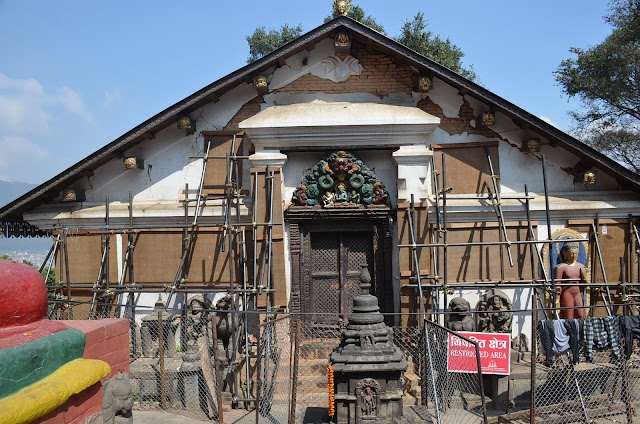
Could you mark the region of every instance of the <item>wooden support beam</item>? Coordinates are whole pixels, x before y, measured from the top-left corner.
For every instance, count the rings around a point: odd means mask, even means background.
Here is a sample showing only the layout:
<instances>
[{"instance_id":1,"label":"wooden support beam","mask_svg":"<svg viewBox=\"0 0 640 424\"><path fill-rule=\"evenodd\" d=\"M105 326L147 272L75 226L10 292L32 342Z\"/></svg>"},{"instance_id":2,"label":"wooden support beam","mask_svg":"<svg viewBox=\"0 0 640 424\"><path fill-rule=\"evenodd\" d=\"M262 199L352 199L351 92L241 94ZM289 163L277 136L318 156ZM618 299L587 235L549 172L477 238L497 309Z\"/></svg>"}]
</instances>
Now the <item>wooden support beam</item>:
<instances>
[{"instance_id":1,"label":"wooden support beam","mask_svg":"<svg viewBox=\"0 0 640 424\"><path fill-rule=\"evenodd\" d=\"M220 100L219 99L218 95L214 92L215 93L212 93L208 96L207 97L211 102L216 103Z\"/></svg>"},{"instance_id":2,"label":"wooden support beam","mask_svg":"<svg viewBox=\"0 0 640 424\"><path fill-rule=\"evenodd\" d=\"M116 159L122 159L124 156L125 155L121 152L115 151L117 152L112 152L105 155L105 159L109 160Z\"/></svg>"},{"instance_id":3,"label":"wooden support beam","mask_svg":"<svg viewBox=\"0 0 640 424\"><path fill-rule=\"evenodd\" d=\"M90 169L85 170L77 171L76 176L83 177L92 177L94 174L93 170L88 170Z\"/></svg>"},{"instance_id":4,"label":"wooden support beam","mask_svg":"<svg viewBox=\"0 0 640 424\"><path fill-rule=\"evenodd\" d=\"M226 130L218 130L220 131L213 130L210 130L206 131L201 131L201 135L204 136L231 136L236 135L236 137L243 137L244 135L244 131Z\"/></svg>"},{"instance_id":5,"label":"wooden support beam","mask_svg":"<svg viewBox=\"0 0 640 424\"><path fill-rule=\"evenodd\" d=\"M149 132L146 132L139 137L144 140L151 140L155 138L155 135L151 132L147 131Z\"/></svg>"}]
</instances>

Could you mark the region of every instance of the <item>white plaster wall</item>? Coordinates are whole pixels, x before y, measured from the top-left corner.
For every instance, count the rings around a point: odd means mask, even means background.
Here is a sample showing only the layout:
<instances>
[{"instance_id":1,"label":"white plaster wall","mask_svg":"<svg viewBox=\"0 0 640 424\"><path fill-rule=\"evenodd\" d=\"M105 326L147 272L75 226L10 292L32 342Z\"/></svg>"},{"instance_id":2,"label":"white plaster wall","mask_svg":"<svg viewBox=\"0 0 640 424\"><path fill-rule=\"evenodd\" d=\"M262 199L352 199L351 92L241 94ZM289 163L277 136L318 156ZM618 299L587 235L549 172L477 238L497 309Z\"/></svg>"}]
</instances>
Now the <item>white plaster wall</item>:
<instances>
[{"instance_id":1,"label":"white plaster wall","mask_svg":"<svg viewBox=\"0 0 640 424\"><path fill-rule=\"evenodd\" d=\"M257 95L255 89L250 84L242 84L220 98L217 103L210 103L190 114L196 121L197 131L191 135L186 135L184 130L180 130L173 124L158 133L154 139L142 142L125 153L125 155L134 155L144 159L144 170L125 170L121 159L115 159L96 170L93 176L82 180L88 202L103 202L106 196L111 200L128 201L128 194L131 190L135 201L143 202L158 201L175 201L180 200L185 184L189 184L190 191L195 191L199 184L202 171L203 160L190 157L203 155L205 143L200 131L219 130L223 128L245 103ZM207 166L217 166L216 162L212 159Z\"/></svg>"}]
</instances>

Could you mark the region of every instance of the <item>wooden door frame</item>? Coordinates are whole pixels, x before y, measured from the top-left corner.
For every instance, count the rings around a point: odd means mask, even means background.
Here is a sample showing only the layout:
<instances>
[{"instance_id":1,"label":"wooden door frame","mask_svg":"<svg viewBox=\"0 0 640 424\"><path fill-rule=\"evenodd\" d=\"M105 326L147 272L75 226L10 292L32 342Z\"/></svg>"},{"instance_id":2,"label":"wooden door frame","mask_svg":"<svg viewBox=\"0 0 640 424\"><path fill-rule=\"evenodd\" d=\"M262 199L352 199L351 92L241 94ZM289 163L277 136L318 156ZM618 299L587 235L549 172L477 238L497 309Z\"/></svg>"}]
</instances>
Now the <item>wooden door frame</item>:
<instances>
[{"instance_id":1,"label":"wooden door frame","mask_svg":"<svg viewBox=\"0 0 640 424\"><path fill-rule=\"evenodd\" d=\"M335 232L369 231L373 233L373 245L375 281L377 285L375 294L378 298L381 312L394 313L394 302L392 272L392 254L393 244L391 219L395 217L395 212L388 207L347 209L322 209L292 206L285 211L285 221L288 225L289 231L289 244L291 263L291 292L289 306L289 310L294 313L307 312L304 301L301 297L303 293L309 293L309 284L311 280L310 269L307 265L310 241L309 233L316 231L328 230Z\"/></svg>"}]
</instances>

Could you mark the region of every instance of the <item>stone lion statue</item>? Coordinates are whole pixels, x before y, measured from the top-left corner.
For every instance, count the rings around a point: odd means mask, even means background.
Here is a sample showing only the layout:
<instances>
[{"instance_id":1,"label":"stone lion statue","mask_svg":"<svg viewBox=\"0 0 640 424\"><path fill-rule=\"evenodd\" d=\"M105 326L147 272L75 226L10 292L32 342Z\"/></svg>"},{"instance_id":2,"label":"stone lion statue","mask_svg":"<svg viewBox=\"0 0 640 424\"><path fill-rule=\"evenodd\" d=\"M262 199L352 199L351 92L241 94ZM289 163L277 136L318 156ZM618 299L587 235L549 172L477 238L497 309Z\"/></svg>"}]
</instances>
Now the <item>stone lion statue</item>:
<instances>
[{"instance_id":1,"label":"stone lion statue","mask_svg":"<svg viewBox=\"0 0 640 424\"><path fill-rule=\"evenodd\" d=\"M471 315L471 308L468 301L461 297L454 297L449 303L447 310L449 313L447 321L447 328L448 328L454 331L475 331L475 322Z\"/></svg>"},{"instance_id":2,"label":"stone lion statue","mask_svg":"<svg viewBox=\"0 0 640 424\"><path fill-rule=\"evenodd\" d=\"M107 381L103 387L102 412L103 420L104 424L133 424L132 408L134 402L133 397L133 390L128 373L120 372L108 381Z\"/></svg>"}]
</instances>

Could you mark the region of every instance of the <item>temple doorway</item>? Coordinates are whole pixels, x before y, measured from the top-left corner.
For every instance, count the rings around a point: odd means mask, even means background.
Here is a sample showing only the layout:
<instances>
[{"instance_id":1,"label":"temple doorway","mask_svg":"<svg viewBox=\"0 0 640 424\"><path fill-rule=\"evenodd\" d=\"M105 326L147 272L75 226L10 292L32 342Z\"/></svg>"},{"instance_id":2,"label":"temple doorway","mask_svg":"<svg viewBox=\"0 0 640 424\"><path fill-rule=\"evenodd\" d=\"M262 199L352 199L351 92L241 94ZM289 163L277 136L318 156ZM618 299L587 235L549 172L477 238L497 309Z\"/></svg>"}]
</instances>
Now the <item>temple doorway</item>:
<instances>
[{"instance_id":1,"label":"temple doorway","mask_svg":"<svg viewBox=\"0 0 640 424\"><path fill-rule=\"evenodd\" d=\"M327 324L335 324L338 318L345 318L352 309L353 298L360 294L360 277L363 266L367 266L374 288L373 236L371 231L351 231L349 232L313 232L309 233L310 240L308 265L310 270L308 292L302 296L308 300L308 312L314 313L313 322Z\"/></svg>"}]
</instances>

